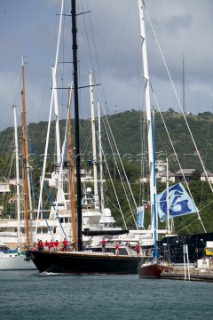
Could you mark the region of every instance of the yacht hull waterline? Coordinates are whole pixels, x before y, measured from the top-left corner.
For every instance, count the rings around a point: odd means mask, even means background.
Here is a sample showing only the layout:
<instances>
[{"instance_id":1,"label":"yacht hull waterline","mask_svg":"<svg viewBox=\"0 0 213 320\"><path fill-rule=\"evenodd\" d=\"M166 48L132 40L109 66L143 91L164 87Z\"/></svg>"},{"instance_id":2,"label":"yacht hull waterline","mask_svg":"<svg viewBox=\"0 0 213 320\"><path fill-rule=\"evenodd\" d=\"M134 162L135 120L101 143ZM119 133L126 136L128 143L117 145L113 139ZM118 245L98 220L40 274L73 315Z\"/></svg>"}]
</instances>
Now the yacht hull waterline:
<instances>
[{"instance_id":1,"label":"yacht hull waterline","mask_svg":"<svg viewBox=\"0 0 213 320\"><path fill-rule=\"evenodd\" d=\"M144 265L140 266L138 273L140 278L160 278L161 273L171 273L173 272L173 268L166 265L161 265L163 264L154 263L156 264Z\"/></svg>"},{"instance_id":2,"label":"yacht hull waterline","mask_svg":"<svg viewBox=\"0 0 213 320\"><path fill-rule=\"evenodd\" d=\"M32 260L40 273L45 272L59 273L82 274L137 274L138 270L138 266L141 261L142 257L138 255L133 256L123 255L117 255L110 253L78 252L74 251L70 252L61 252L29 251L31 256Z\"/></svg>"}]
</instances>

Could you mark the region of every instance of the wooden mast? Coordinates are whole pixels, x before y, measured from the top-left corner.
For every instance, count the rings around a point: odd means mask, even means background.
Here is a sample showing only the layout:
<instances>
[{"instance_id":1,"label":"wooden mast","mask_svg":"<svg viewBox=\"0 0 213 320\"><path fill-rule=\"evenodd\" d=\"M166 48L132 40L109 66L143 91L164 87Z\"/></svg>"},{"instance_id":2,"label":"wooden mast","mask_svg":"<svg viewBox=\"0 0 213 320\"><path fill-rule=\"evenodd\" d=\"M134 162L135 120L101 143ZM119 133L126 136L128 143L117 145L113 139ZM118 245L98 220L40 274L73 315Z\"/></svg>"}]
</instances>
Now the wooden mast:
<instances>
[{"instance_id":1,"label":"wooden mast","mask_svg":"<svg viewBox=\"0 0 213 320\"><path fill-rule=\"evenodd\" d=\"M76 225L77 221L76 216L75 194L74 173L74 165L72 149L72 142L71 127L71 123L70 104L70 93L71 91L69 86L68 89L68 113L67 111L68 117L68 153L69 173L69 183L70 203L71 212L72 226L72 237L73 247L75 251L77 248L77 234Z\"/></svg>"},{"instance_id":2,"label":"wooden mast","mask_svg":"<svg viewBox=\"0 0 213 320\"><path fill-rule=\"evenodd\" d=\"M14 128L15 142L15 146L16 164L16 181L17 199L17 234L18 252L20 249L20 243L21 245L20 236L20 211L21 213L20 206L20 184L19 165L19 155L18 142L17 123L16 109L16 105L14 103L13 107L14 117Z\"/></svg>"},{"instance_id":3,"label":"wooden mast","mask_svg":"<svg viewBox=\"0 0 213 320\"><path fill-rule=\"evenodd\" d=\"M73 69L74 91L74 99L75 121L75 146L76 150L75 159L76 171L77 193L77 216L78 218L77 223L78 231L77 229L78 241L78 250L82 252L82 218L81 197L82 199L81 192L81 188L80 165L80 144L79 139L80 141L79 134L79 115L78 92L78 68L77 47L78 49L77 42L77 36L76 13L76 2L75 0L71 0L71 6L72 28L72 40L73 62Z\"/></svg>"},{"instance_id":4,"label":"wooden mast","mask_svg":"<svg viewBox=\"0 0 213 320\"><path fill-rule=\"evenodd\" d=\"M26 112L25 91L24 70L24 65L23 56L22 58L22 89L21 93L22 97L22 144L22 149L23 169L23 183L24 203L24 209L25 221L26 245L29 246L29 215L28 198L28 194L27 173L27 146L26 125Z\"/></svg>"}]
</instances>

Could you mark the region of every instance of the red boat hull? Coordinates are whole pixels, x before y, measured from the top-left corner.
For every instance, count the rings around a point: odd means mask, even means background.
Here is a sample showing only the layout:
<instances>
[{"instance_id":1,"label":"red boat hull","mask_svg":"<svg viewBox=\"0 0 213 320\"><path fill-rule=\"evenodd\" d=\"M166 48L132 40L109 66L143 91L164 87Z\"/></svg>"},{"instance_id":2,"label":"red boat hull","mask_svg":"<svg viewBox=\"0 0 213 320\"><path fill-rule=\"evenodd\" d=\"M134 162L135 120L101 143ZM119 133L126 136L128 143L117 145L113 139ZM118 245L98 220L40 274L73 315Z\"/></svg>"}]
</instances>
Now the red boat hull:
<instances>
[{"instance_id":1,"label":"red boat hull","mask_svg":"<svg viewBox=\"0 0 213 320\"><path fill-rule=\"evenodd\" d=\"M160 278L161 273L164 272L171 273L173 272L173 268L166 265L157 264L157 263L155 264L146 264L148 265L142 264L144 265L140 266L138 271L140 279L141 278Z\"/></svg>"}]
</instances>

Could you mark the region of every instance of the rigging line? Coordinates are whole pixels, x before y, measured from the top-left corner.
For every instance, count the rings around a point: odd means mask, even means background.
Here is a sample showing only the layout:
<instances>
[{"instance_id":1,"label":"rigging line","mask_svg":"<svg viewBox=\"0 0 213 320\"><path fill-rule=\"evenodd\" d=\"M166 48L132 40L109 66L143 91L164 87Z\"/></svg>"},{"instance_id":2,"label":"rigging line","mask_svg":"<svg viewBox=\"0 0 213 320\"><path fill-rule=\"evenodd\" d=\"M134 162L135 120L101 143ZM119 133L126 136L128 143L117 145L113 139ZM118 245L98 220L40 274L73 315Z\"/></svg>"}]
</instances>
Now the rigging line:
<instances>
[{"instance_id":1,"label":"rigging line","mask_svg":"<svg viewBox=\"0 0 213 320\"><path fill-rule=\"evenodd\" d=\"M146 169L145 171L146 164L145 149L147 149L147 140L143 138L146 137L146 119L145 112L142 112L142 106L141 108L140 115L140 131L141 149L141 159L140 164L141 162L141 169L140 167L141 173L142 182L141 185L141 191L142 199L143 203L145 199L145 185L144 181L145 175ZM143 96L143 101L141 105L141 106L145 103L144 94Z\"/></svg>"},{"instance_id":2,"label":"rigging line","mask_svg":"<svg viewBox=\"0 0 213 320\"><path fill-rule=\"evenodd\" d=\"M59 197L61 194L61 190L64 191L63 188L63 167L65 156L65 150L67 143L68 125L68 112L70 111L67 111L67 113L66 120L67 118L66 125L64 135L64 142L62 146L61 155L61 160L59 174L58 183L58 187L57 202L56 209L58 210ZM73 83L73 81L71 84L71 88L70 89L72 93ZM70 95L69 99L69 103L71 102L72 96ZM69 87L69 84L68 85Z\"/></svg>"},{"instance_id":3,"label":"rigging line","mask_svg":"<svg viewBox=\"0 0 213 320\"><path fill-rule=\"evenodd\" d=\"M48 186L45 180L44 182L44 187L47 193L48 197L49 200L51 205L56 213L57 218L59 222L59 224L64 235L66 238L66 234L60 221L60 218L54 204L53 199L50 192L49 191ZM34 155L35 162L36 164L36 166L39 170L41 174L41 171L42 173L41 168L37 159L35 151L33 146L30 142L29 137L27 132L27 139L28 145L32 154ZM43 209L43 207L41 203L40 204L40 209L42 212L42 214L44 214ZM48 222L46 220L47 224L48 226Z\"/></svg>"},{"instance_id":4,"label":"rigging line","mask_svg":"<svg viewBox=\"0 0 213 320\"><path fill-rule=\"evenodd\" d=\"M210 206L213 202L213 200L211 201L207 204L204 206L200 208L200 211L204 210L206 207Z\"/></svg>"},{"instance_id":5,"label":"rigging line","mask_svg":"<svg viewBox=\"0 0 213 320\"><path fill-rule=\"evenodd\" d=\"M116 199L119 209L120 213L122 217L123 222L125 227L126 230L127 228L127 227L123 212L121 208L119 200L117 194L114 183L113 182L112 176L111 176L107 160L104 151L103 153L103 148L101 151L103 155L106 166L110 179L112 186Z\"/></svg>"},{"instance_id":6,"label":"rigging line","mask_svg":"<svg viewBox=\"0 0 213 320\"><path fill-rule=\"evenodd\" d=\"M210 119L208 123L207 138L208 136L206 147L205 158L204 162L205 160L205 166L207 161L208 147L208 143L210 135L210 131L211 125L212 120ZM203 189L204 185L202 183L201 196L202 198L203 193Z\"/></svg>"},{"instance_id":7,"label":"rigging line","mask_svg":"<svg viewBox=\"0 0 213 320\"><path fill-rule=\"evenodd\" d=\"M113 144L118 155L118 156L122 170L123 173L129 189L130 194L134 203L135 207L137 207L137 205L135 201L135 199L133 195L131 187L127 176L126 173L121 157L116 144L113 133L112 132L111 128L109 124L108 118L105 113L105 117L108 128L109 131L113 142Z\"/></svg>"},{"instance_id":8,"label":"rigging line","mask_svg":"<svg viewBox=\"0 0 213 320\"><path fill-rule=\"evenodd\" d=\"M6 156L5 160L6 168L5 165L3 169L2 167L1 175L5 178L8 179L11 175L12 167L14 162L15 156L15 154L13 150L12 156L8 154Z\"/></svg>"},{"instance_id":9,"label":"rigging line","mask_svg":"<svg viewBox=\"0 0 213 320\"><path fill-rule=\"evenodd\" d=\"M65 25L66 19L63 19L62 22L62 58L64 62L65 60ZM64 79L65 69L65 65L66 64L62 63L62 68L60 76L61 80L62 88L64 87ZM62 113L62 117L63 119L64 111L64 92L62 89L61 94L61 99Z\"/></svg>"},{"instance_id":10,"label":"rigging line","mask_svg":"<svg viewBox=\"0 0 213 320\"><path fill-rule=\"evenodd\" d=\"M138 86L139 106L139 112L140 116L139 123L140 131L141 151L140 171L140 180L142 177L142 180L140 184L140 194L139 201L142 201L142 205L145 199L145 184L144 180L145 176L145 162L146 164L145 155L145 149L147 149L147 140L145 139L146 135L146 121L145 112L143 112L143 107L145 103L145 94L144 96L145 89L145 85L144 81L140 81L145 79L144 78L142 74L143 67L142 69L141 59L139 59L139 61L138 65L141 65L138 69ZM144 84L143 85L144 89L142 91L139 84L139 82Z\"/></svg>"},{"instance_id":11,"label":"rigging line","mask_svg":"<svg viewBox=\"0 0 213 320\"><path fill-rule=\"evenodd\" d=\"M89 21L91 30L91 34L94 48L95 52L96 59L97 63L97 68L100 80L102 90L107 112L109 112L108 108L106 95L104 87L105 85L102 77L102 73L100 65L99 57L97 48L95 40L94 31L92 30L94 30L92 22L90 15L89 16ZM116 56L118 55L118 45L120 44L124 28L124 27L127 23L127 18L129 14L131 5L132 5L132 1L130 1L130 4L127 10L127 13L124 19L124 20L121 32L120 30L120 35L118 41L116 42L117 46L117 50L116 47L114 53L112 60L111 61L111 65L109 69L109 74L111 70L112 70ZM87 2L86 0L86 6L89 11ZM100 98L99 100L101 100Z\"/></svg>"},{"instance_id":12,"label":"rigging line","mask_svg":"<svg viewBox=\"0 0 213 320\"><path fill-rule=\"evenodd\" d=\"M92 56L92 52L90 43L89 38L88 32L86 27L85 16L84 14L83 16L84 28L86 36L88 48L89 50L89 54L92 67L93 73L94 83L95 81L95 70Z\"/></svg>"},{"instance_id":13,"label":"rigging line","mask_svg":"<svg viewBox=\"0 0 213 320\"><path fill-rule=\"evenodd\" d=\"M103 93L104 100L106 105L107 106L107 102L106 95L104 87L104 83L102 77L102 73L100 65L98 51L96 45L94 33L93 29L94 30L90 14L89 17L88 15L90 25L92 40L94 48L96 60L97 62L97 67L99 75L101 86ZM88 5L86 0L86 5L88 11ZM107 107L107 111L109 111L108 108L109 107ZM100 98L99 100L101 100Z\"/></svg>"},{"instance_id":14,"label":"rigging line","mask_svg":"<svg viewBox=\"0 0 213 320\"><path fill-rule=\"evenodd\" d=\"M54 240L54 236L52 231L49 225L47 218L47 216L43 209L42 204L41 207L42 217L43 217L45 221L49 232L51 236L52 240ZM36 189L32 179L30 179L31 183L30 182L32 189L32 190L34 194L36 200L38 201L39 197Z\"/></svg>"},{"instance_id":15,"label":"rigging line","mask_svg":"<svg viewBox=\"0 0 213 320\"><path fill-rule=\"evenodd\" d=\"M194 146L199 158L201 165L206 177L210 188L213 194L213 188L210 181L204 165L204 163L201 157L200 153L198 149L195 141L190 128L185 114L183 109L179 98L173 81L168 67L165 60L162 49L161 48L155 32L150 18L148 12L146 8L146 11L147 15L153 34L160 52L161 57L167 72L167 74L168 76L173 89L179 106L182 112L184 120L189 132Z\"/></svg>"},{"instance_id":16,"label":"rigging line","mask_svg":"<svg viewBox=\"0 0 213 320\"><path fill-rule=\"evenodd\" d=\"M37 217L37 221L38 219L41 202L42 195L44 183L44 178L46 170L47 154L49 145L49 141L51 122L52 111L53 107L54 97L56 93L54 90L54 89L51 91L50 106L49 113L48 126L46 138L45 150L44 154L43 169L41 172L42 173L41 182L40 192L39 199ZM62 17L64 0L62 0L61 5L61 9L59 27L57 42L57 45L55 61L55 65L52 71L52 78L53 88L55 88L54 87L56 80L56 76L58 60L59 48L60 43L61 31Z\"/></svg>"},{"instance_id":17,"label":"rigging line","mask_svg":"<svg viewBox=\"0 0 213 320\"><path fill-rule=\"evenodd\" d=\"M118 55L118 50L121 43L121 39L123 38L124 30L125 25L127 25L127 22L130 11L131 11L130 8L132 6L133 2L131 0L130 3L128 7L126 12L127 12L124 18L123 25L121 27L120 35L119 35L117 43L116 41L116 46L113 57L112 58L111 65L109 69L109 73L113 70L113 66Z\"/></svg>"},{"instance_id":18,"label":"rigging line","mask_svg":"<svg viewBox=\"0 0 213 320\"><path fill-rule=\"evenodd\" d=\"M176 229L177 229L177 233L179 233L185 230L187 230L188 234L192 234L191 233L188 229L189 227L193 225L196 221L193 221L191 222L187 225L185 225L186 220L185 222L184 220ZM180 227L183 225L183 226L181 229Z\"/></svg>"},{"instance_id":19,"label":"rigging line","mask_svg":"<svg viewBox=\"0 0 213 320\"><path fill-rule=\"evenodd\" d=\"M89 134L85 134L86 138L85 138L83 142L82 140L82 145L81 149L84 150L84 155L86 154L88 149L89 149L89 144L91 141L91 132L90 125L89 121L88 124L86 121L86 127L84 129L86 133L89 132Z\"/></svg>"},{"instance_id":20,"label":"rigging line","mask_svg":"<svg viewBox=\"0 0 213 320\"><path fill-rule=\"evenodd\" d=\"M67 142L68 123L68 112L70 111L67 111L67 118L65 130L64 135L64 142L62 146L61 155L61 160L59 173L58 184L58 191L57 195L56 208L55 213L58 219L58 214L57 214L59 199L60 201L59 196L61 196L61 191L64 192L63 187L63 167L65 155L65 150ZM71 93L72 93L73 84L73 80L71 83ZM69 104L72 98L72 96L70 93L69 102ZM63 232L66 238L66 235L62 227ZM69 88L69 83L68 86ZM59 222L60 224L60 219Z\"/></svg>"},{"instance_id":21,"label":"rigging line","mask_svg":"<svg viewBox=\"0 0 213 320\"><path fill-rule=\"evenodd\" d=\"M119 153L114 139L113 140L113 135L107 118L105 114L105 116L106 122L104 122L105 128L109 143L110 143L111 149L113 151L113 146L111 142L109 134L108 134L108 130L110 130L109 131L111 134L112 141L114 144L115 149L119 159L121 167L127 183L127 185L129 188L130 195L131 195L136 209L137 206L130 186L130 185L124 169L122 161ZM127 201L132 215L132 217L135 223L136 229L137 227L137 226L133 211L132 207L130 203L129 198L127 194L127 191L124 184L122 177L117 160L116 159L114 154L113 152L113 157L120 177L121 177L121 182L124 192L126 196ZM107 129L106 126L109 126L107 131Z\"/></svg>"},{"instance_id":22,"label":"rigging line","mask_svg":"<svg viewBox=\"0 0 213 320\"><path fill-rule=\"evenodd\" d=\"M153 88L150 81L150 83L151 89L153 94L154 100L155 101L157 106L160 113L161 119L163 123L167 134L169 139L169 141L173 150L174 154L176 158L180 169L185 183L187 187L187 189L194 203L193 195L192 197L191 191L190 189L184 173L179 160L178 154L176 152L174 145L173 145L171 137L167 127L163 116L161 110L156 96ZM200 221L202 226L205 233L206 233L206 229L205 228L202 220L198 210L197 211L198 218Z\"/></svg>"},{"instance_id":23,"label":"rigging line","mask_svg":"<svg viewBox=\"0 0 213 320\"><path fill-rule=\"evenodd\" d=\"M182 225L186 228L189 226L185 224L189 222L187 221L191 221L191 219L193 219L192 216L188 215L189 216L185 216L183 220L183 222L182 220L176 228L177 228L177 229L181 227ZM196 223L197 221L198 220L193 220L193 222L191 223ZM183 227L182 229L184 229Z\"/></svg>"},{"instance_id":24,"label":"rigging line","mask_svg":"<svg viewBox=\"0 0 213 320\"><path fill-rule=\"evenodd\" d=\"M35 156L35 151L31 143L30 142L29 136L28 135L28 131L27 134L27 142L31 152L34 156L34 158L37 165L37 160ZM47 225L47 226L53 240L53 235L50 227L46 218L46 214L44 213L42 205L41 204L41 209L43 218L44 218ZM32 189L34 193L36 199L38 200L39 198L36 190L33 183L32 179L31 178L31 183ZM39 168L38 165L37 167Z\"/></svg>"}]
</instances>

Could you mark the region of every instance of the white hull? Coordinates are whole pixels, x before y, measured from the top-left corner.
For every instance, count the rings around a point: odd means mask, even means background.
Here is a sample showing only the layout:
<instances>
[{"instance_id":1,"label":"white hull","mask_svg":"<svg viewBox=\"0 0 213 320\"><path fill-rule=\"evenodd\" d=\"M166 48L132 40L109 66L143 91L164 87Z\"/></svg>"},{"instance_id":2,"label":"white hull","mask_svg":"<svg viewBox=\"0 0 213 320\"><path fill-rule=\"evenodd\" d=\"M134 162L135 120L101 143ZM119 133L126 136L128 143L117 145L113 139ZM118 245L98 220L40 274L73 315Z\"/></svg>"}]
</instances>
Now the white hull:
<instances>
[{"instance_id":1,"label":"white hull","mask_svg":"<svg viewBox=\"0 0 213 320\"><path fill-rule=\"evenodd\" d=\"M34 270L36 269L35 266L31 260L27 261L24 259L26 258L25 255L16 256L12 256L8 257L6 253L5 256L1 257L0 258L0 271L19 270Z\"/></svg>"}]
</instances>

